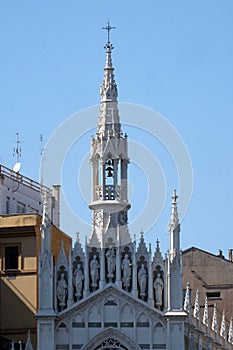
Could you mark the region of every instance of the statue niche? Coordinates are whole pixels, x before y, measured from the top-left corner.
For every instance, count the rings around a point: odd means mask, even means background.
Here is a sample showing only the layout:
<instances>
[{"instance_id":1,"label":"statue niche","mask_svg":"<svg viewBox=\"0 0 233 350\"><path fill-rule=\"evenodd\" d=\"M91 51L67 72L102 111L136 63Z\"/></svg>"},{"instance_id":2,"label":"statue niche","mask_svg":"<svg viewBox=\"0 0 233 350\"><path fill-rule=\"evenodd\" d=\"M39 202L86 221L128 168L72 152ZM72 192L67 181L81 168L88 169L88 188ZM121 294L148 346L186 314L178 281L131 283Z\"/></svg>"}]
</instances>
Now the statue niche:
<instances>
[{"instance_id":1,"label":"statue niche","mask_svg":"<svg viewBox=\"0 0 233 350\"><path fill-rule=\"evenodd\" d=\"M61 267L57 274L57 292L58 306L59 310L63 310L66 307L67 303L67 296L68 290L67 277L68 273L64 269L64 267Z\"/></svg>"},{"instance_id":2,"label":"statue niche","mask_svg":"<svg viewBox=\"0 0 233 350\"><path fill-rule=\"evenodd\" d=\"M155 273L155 275L153 285L154 291L155 307L159 309L160 310L162 310L163 300L163 291L164 287L163 276L163 272L159 270Z\"/></svg>"},{"instance_id":3,"label":"statue niche","mask_svg":"<svg viewBox=\"0 0 233 350\"><path fill-rule=\"evenodd\" d=\"M74 262L73 277L73 283L75 290L75 296L77 300L77 301L81 299L83 295L83 286L84 276L82 263L78 257L75 263Z\"/></svg>"},{"instance_id":4,"label":"statue niche","mask_svg":"<svg viewBox=\"0 0 233 350\"><path fill-rule=\"evenodd\" d=\"M90 258L89 262L90 272L91 286L93 291L95 291L98 287L98 283L100 276L100 271L99 273L100 267L98 253L97 253L94 251L92 251L91 255L90 253Z\"/></svg>"},{"instance_id":5,"label":"statue niche","mask_svg":"<svg viewBox=\"0 0 233 350\"><path fill-rule=\"evenodd\" d=\"M138 271L137 275L138 279L139 295L140 298L145 301L147 300L147 289L148 291L147 284L148 278L147 263L145 260L144 256L143 255L140 259L140 260L138 263Z\"/></svg>"},{"instance_id":6,"label":"statue niche","mask_svg":"<svg viewBox=\"0 0 233 350\"><path fill-rule=\"evenodd\" d=\"M111 246L110 246L106 253L107 267L107 277L109 281L109 282L113 282L115 275L116 262L116 258L115 249Z\"/></svg>"},{"instance_id":7,"label":"statue niche","mask_svg":"<svg viewBox=\"0 0 233 350\"><path fill-rule=\"evenodd\" d=\"M121 262L122 278L123 287L126 291L130 291L131 286L132 272L132 263L130 258L130 254L126 251L123 258Z\"/></svg>"}]
</instances>

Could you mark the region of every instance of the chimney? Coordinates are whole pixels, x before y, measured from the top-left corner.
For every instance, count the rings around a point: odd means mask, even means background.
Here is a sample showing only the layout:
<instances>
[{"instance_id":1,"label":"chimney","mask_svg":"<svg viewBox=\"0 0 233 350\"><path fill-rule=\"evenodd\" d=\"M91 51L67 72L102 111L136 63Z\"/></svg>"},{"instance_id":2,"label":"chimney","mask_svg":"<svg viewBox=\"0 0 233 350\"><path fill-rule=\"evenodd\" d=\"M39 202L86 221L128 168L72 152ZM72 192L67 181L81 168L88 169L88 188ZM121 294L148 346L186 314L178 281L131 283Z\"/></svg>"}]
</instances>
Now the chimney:
<instances>
[{"instance_id":1,"label":"chimney","mask_svg":"<svg viewBox=\"0 0 233 350\"><path fill-rule=\"evenodd\" d=\"M218 257L223 258L221 259L225 259L224 255L223 254L221 249L219 249L219 252Z\"/></svg>"},{"instance_id":2,"label":"chimney","mask_svg":"<svg viewBox=\"0 0 233 350\"><path fill-rule=\"evenodd\" d=\"M233 262L232 261L232 253L233 249L228 249L228 257L229 261Z\"/></svg>"}]
</instances>

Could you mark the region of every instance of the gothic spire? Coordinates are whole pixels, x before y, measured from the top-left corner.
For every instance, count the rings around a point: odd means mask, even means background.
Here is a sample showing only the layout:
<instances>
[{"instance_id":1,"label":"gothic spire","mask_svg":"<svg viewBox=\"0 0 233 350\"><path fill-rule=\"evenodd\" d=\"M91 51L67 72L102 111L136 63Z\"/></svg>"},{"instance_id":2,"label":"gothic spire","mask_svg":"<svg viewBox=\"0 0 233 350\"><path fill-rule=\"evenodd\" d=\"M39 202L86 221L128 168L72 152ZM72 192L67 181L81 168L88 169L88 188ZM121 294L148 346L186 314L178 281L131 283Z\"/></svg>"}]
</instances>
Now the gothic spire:
<instances>
[{"instance_id":1,"label":"gothic spire","mask_svg":"<svg viewBox=\"0 0 233 350\"><path fill-rule=\"evenodd\" d=\"M196 293L194 307L193 315L199 322L200 318L200 310L199 297L199 293L197 289Z\"/></svg>"},{"instance_id":2,"label":"gothic spire","mask_svg":"<svg viewBox=\"0 0 233 350\"><path fill-rule=\"evenodd\" d=\"M213 317L212 322L212 329L216 334L218 331L218 324L217 317L217 313L216 302L214 305Z\"/></svg>"},{"instance_id":3,"label":"gothic spire","mask_svg":"<svg viewBox=\"0 0 233 350\"><path fill-rule=\"evenodd\" d=\"M223 311L222 316L221 326L220 331L220 336L224 338L225 341L226 339L226 328L225 315L225 311Z\"/></svg>"},{"instance_id":4,"label":"gothic spire","mask_svg":"<svg viewBox=\"0 0 233 350\"><path fill-rule=\"evenodd\" d=\"M110 41L110 31L116 27L110 26L109 21L107 25L108 26L101 28L107 30L108 34L108 40L105 46L106 54L106 58L104 70L104 78L100 90L101 99L100 108L100 113L98 126L98 130L97 134L105 137L114 136L121 136L121 130L117 99L118 94L117 89L117 85L115 81L113 64L112 63L112 54L113 46Z\"/></svg>"},{"instance_id":5,"label":"gothic spire","mask_svg":"<svg viewBox=\"0 0 233 350\"><path fill-rule=\"evenodd\" d=\"M129 160L128 153L128 145L127 136L122 134L118 108L117 95L117 88L114 76L114 69L112 63L112 51L113 47L110 41L110 32L113 28L109 23L104 28L108 34L107 43L105 47L106 51L106 61L104 69L104 77L100 92L101 94L100 111L96 136L92 138L90 163L92 164L92 200L89 207L93 212L93 219L92 232L90 242L91 245L108 246L110 241L116 245L131 241L128 229L128 218L127 213L130 206L128 202L128 191L127 187L128 167Z\"/></svg>"},{"instance_id":6,"label":"gothic spire","mask_svg":"<svg viewBox=\"0 0 233 350\"><path fill-rule=\"evenodd\" d=\"M175 188L173 191L172 202L172 210L169 225L169 231L174 230L179 224L178 212L177 207L177 201L178 197L176 193L176 192Z\"/></svg>"},{"instance_id":7,"label":"gothic spire","mask_svg":"<svg viewBox=\"0 0 233 350\"><path fill-rule=\"evenodd\" d=\"M228 338L229 343L233 344L233 320L231 316L229 329Z\"/></svg>"},{"instance_id":8,"label":"gothic spire","mask_svg":"<svg viewBox=\"0 0 233 350\"><path fill-rule=\"evenodd\" d=\"M184 309L187 313L188 311L189 316L188 317L190 321L191 311L190 297L189 282L187 282L186 291L184 303Z\"/></svg>"},{"instance_id":9,"label":"gothic spire","mask_svg":"<svg viewBox=\"0 0 233 350\"><path fill-rule=\"evenodd\" d=\"M172 199L172 207L170 220L168 228L168 230L170 234L170 259L172 262L174 258L177 257L180 252L180 227L178 215L177 203L177 199L178 197L176 193L176 191L174 188Z\"/></svg>"},{"instance_id":10,"label":"gothic spire","mask_svg":"<svg viewBox=\"0 0 233 350\"><path fill-rule=\"evenodd\" d=\"M205 299L205 303L203 317L203 321L202 321L204 325L207 325L205 326L209 327L209 321L208 306L208 300L206 296Z\"/></svg>"},{"instance_id":11,"label":"gothic spire","mask_svg":"<svg viewBox=\"0 0 233 350\"><path fill-rule=\"evenodd\" d=\"M50 245L51 233L51 228L50 209L49 211L50 205L50 196L48 192L44 192L42 195L43 206L42 221L40 228L41 234L41 252L50 251L51 249Z\"/></svg>"},{"instance_id":12,"label":"gothic spire","mask_svg":"<svg viewBox=\"0 0 233 350\"><path fill-rule=\"evenodd\" d=\"M26 345L25 350L33 350L33 347L31 341L30 330L28 330L27 337L27 341Z\"/></svg>"},{"instance_id":13,"label":"gothic spire","mask_svg":"<svg viewBox=\"0 0 233 350\"><path fill-rule=\"evenodd\" d=\"M117 88L114 76L114 69L112 63L112 51L114 47L113 46L110 41L110 31L116 27L114 27L110 26L109 21L107 25L108 26L101 28L107 30L108 34L108 40L105 46L106 52L106 61L104 71L104 79L102 84L100 94L101 92L101 102L104 101L104 102L111 101L117 101Z\"/></svg>"}]
</instances>

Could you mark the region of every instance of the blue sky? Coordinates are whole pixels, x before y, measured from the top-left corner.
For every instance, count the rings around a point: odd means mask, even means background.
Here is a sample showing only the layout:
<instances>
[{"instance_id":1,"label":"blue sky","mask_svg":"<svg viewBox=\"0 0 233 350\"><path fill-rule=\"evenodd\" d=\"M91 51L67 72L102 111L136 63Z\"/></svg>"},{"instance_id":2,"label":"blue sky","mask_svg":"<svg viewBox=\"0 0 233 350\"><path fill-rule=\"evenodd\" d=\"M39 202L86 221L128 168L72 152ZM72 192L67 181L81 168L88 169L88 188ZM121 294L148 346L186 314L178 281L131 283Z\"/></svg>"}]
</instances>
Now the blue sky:
<instances>
[{"instance_id":1,"label":"blue sky","mask_svg":"<svg viewBox=\"0 0 233 350\"><path fill-rule=\"evenodd\" d=\"M46 142L56 128L68 118L79 111L99 103L99 87L102 81L105 56L103 47L106 41L106 33L100 29L109 19L111 24L117 27L111 35L114 46L113 59L120 102L135 103L157 111L171 122L183 139L192 160L194 179L193 195L190 206L182 222L182 249L194 246L216 253L220 247L227 256L227 249L233 247L231 218L233 211L233 188L231 184L233 176L232 148L233 112L233 21L233 4L232 0L160 1L91 2L71 1L21 1L0 2L0 91L1 95L0 112L2 124L0 162L10 167L14 164L13 153L16 132L20 133L22 153L22 173L34 179L39 179L40 143L40 133ZM177 186L176 170L164 148L158 143L132 128L126 128L130 137L145 145L157 158L166 179L167 187L164 210L159 220L146 236L147 241L153 243L159 236L162 250L167 251L169 242L166 228L170 213L170 193L172 188ZM70 164L81 160L89 146L90 136L87 132L87 139L81 138L67 159L64 168L63 185L73 210L84 213L85 220L90 218L85 201L79 200L80 194L71 196L75 182ZM140 177L146 177L142 171L134 181L132 203L139 212L138 204L145 199ZM79 228L70 226L63 216L62 221L64 229L71 235Z\"/></svg>"}]
</instances>

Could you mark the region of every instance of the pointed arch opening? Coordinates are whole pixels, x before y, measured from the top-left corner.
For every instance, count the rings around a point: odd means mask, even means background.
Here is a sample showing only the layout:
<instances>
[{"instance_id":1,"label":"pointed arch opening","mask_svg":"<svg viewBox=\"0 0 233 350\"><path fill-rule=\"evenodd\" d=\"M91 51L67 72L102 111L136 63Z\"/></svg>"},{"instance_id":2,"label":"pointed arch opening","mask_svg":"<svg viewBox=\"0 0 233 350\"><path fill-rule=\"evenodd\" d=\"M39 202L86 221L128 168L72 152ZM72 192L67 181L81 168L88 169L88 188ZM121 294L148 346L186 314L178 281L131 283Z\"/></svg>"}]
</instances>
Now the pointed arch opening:
<instances>
[{"instance_id":1,"label":"pointed arch opening","mask_svg":"<svg viewBox=\"0 0 233 350\"><path fill-rule=\"evenodd\" d=\"M140 350L141 348L129 338L124 334L115 329L114 329L110 327L94 337L81 349L84 350L129 350L133 349L136 350Z\"/></svg>"}]
</instances>

